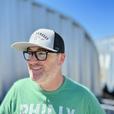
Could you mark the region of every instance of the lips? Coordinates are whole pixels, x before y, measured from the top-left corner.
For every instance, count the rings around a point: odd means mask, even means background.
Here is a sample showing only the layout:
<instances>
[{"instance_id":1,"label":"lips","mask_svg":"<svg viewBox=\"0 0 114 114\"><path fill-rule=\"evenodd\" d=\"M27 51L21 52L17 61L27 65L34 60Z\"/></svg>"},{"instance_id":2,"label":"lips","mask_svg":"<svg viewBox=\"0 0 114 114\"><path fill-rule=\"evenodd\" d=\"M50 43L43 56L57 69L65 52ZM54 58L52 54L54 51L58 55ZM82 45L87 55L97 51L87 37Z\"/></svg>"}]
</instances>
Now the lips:
<instances>
[{"instance_id":1,"label":"lips","mask_svg":"<svg viewBox=\"0 0 114 114\"><path fill-rule=\"evenodd\" d=\"M29 69L34 70L36 71L37 69L37 71L42 69L42 68L37 66L33 66Z\"/></svg>"},{"instance_id":2,"label":"lips","mask_svg":"<svg viewBox=\"0 0 114 114\"><path fill-rule=\"evenodd\" d=\"M33 64L29 64L29 68L32 70L41 70L42 68L42 66L41 65Z\"/></svg>"}]
</instances>

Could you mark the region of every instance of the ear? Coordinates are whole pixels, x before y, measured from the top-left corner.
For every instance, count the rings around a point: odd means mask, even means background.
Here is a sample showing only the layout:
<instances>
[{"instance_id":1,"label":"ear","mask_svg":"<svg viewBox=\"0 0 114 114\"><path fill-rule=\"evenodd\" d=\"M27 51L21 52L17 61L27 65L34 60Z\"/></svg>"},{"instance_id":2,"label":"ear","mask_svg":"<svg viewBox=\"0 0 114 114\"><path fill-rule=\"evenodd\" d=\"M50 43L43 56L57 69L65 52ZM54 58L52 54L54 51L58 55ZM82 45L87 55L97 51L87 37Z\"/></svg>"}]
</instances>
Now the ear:
<instances>
[{"instance_id":1,"label":"ear","mask_svg":"<svg viewBox=\"0 0 114 114\"><path fill-rule=\"evenodd\" d=\"M65 58L65 54L64 53L60 53L58 59L58 64L62 65L64 62Z\"/></svg>"}]
</instances>

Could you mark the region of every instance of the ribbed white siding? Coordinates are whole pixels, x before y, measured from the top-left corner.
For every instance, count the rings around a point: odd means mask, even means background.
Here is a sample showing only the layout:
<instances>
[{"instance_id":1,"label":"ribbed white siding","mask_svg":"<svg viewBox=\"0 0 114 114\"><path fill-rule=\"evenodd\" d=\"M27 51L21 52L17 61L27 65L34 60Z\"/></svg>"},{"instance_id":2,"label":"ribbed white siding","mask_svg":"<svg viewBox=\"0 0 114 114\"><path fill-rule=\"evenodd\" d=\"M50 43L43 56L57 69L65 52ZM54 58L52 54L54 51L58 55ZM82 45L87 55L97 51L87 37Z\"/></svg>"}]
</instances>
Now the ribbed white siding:
<instances>
[{"instance_id":1,"label":"ribbed white siding","mask_svg":"<svg viewBox=\"0 0 114 114\"><path fill-rule=\"evenodd\" d=\"M96 41L97 46L99 51L99 57L100 63L101 73L103 78L102 79L102 86L108 85L107 86L109 91L112 92L114 91L114 36L111 37L107 38L106 38Z\"/></svg>"},{"instance_id":2,"label":"ribbed white siding","mask_svg":"<svg viewBox=\"0 0 114 114\"><path fill-rule=\"evenodd\" d=\"M1 0L0 5L0 55L1 53L0 60L0 79L3 83L3 87L4 87L6 91L12 83L13 82L18 79L28 75L26 65L21 52L17 52L16 50L10 48L11 43L15 41L21 41L25 40L25 41L29 39L29 37L33 31L39 28L48 28L53 29L60 33L60 34L64 39L66 47L66 60L64 65L63 66L63 73L68 76L77 81L85 85L91 89L95 94L99 94L100 92L100 82L98 56L96 48L94 44L89 36L83 28L77 23L73 20L51 9L37 3L33 0Z\"/></svg>"}]
</instances>

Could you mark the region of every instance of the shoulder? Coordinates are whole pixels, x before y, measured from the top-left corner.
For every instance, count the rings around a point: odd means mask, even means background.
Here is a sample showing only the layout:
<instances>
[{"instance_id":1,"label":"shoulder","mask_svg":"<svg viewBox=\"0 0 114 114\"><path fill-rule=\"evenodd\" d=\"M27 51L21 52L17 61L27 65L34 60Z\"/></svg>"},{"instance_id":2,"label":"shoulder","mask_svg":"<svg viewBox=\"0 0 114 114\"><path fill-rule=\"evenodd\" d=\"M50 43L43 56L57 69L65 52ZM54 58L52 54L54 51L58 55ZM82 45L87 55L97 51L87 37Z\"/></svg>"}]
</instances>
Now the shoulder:
<instances>
[{"instance_id":1,"label":"shoulder","mask_svg":"<svg viewBox=\"0 0 114 114\"><path fill-rule=\"evenodd\" d=\"M70 88L74 89L75 91L75 89L78 90L85 91L86 92L87 91L88 93L89 89L87 87L71 79L67 77L64 78L66 78L67 86Z\"/></svg>"},{"instance_id":2,"label":"shoulder","mask_svg":"<svg viewBox=\"0 0 114 114\"><path fill-rule=\"evenodd\" d=\"M75 93L82 96L83 97L89 99L87 98L91 99L89 98L95 98L95 96L91 91L90 89L83 85L67 77L66 76L67 84L67 88L71 89L71 90L75 92L73 93Z\"/></svg>"},{"instance_id":3,"label":"shoulder","mask_svg":"<svg viewBox=\"0 0 114 114\"><path fill-rule=\"evenodd\" d=\"M15 84L23 84L29 82L30 82L31 79L29 78L22 78L24 79L20 79L15 82Z\"/></svg>"},{"instance_id":4,"label":"shoulder","mask_svg":"<svg viewBox=\"0 0 114 114\"><path fill-rule=\"evenodd\" d=\"M86 109L86 113L87 112L89 111L90 113L88 114L93 114L93 113L97 114L95 113L100 114L105 114L104 110L102 109L99 102L96 97L91 91L92 90L90 90L86 87L84 85L80 84L79 83L72 80L68 78L67 77L68 87L68 88L72 88L70 90L72 89L73 92L72 92L75 96L76 97L79 99L82 104L80 105Z\"/></svg>"},{"instance_id":5,"label":"shoulder","mask_svg":"<svg viewBox=\"0 0 114 114\"><path fill-rule=\"evenodd\" d=\"M96 104L98 105L99 103L96 97L92 91L88 88L85 86L81 84L79 84L79 83L67 78L68 84L69 82L70 87L74 94L76 96L86 103L90 103L91 105L91 103Z\"/></svg>"},{"instance_id":6,"label":"shoulder","mask_svg":"<svg viewBox=\"0 0 114 114\"><path fill-rule=\"evenodd\" d=\"M23 78L25 79L21 79L17 81L13 84L13 87L17 88L21 88L29 85L32 81L30 78Z\"/></svg>"}]
</instances>

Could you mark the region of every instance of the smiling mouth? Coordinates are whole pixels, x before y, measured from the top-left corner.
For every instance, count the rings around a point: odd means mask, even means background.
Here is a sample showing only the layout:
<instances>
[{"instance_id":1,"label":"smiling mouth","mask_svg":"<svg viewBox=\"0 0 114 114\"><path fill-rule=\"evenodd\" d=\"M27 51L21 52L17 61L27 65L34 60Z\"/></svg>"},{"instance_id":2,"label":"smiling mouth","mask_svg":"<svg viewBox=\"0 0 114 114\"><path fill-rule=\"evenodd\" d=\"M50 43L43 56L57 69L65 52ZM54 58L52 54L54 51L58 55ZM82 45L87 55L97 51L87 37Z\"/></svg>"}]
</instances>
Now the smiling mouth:
<instances>
[{"instance_id":1,"label":"smiling mouth","mask_svg":"<svg viewBox=\"0 0 114 114\"><path fill-rule=\"evenodd\" d=\"M31 70L33 70L37 71L43 69L40 67L31 67Z\"/></svg>"}]
</instances>

